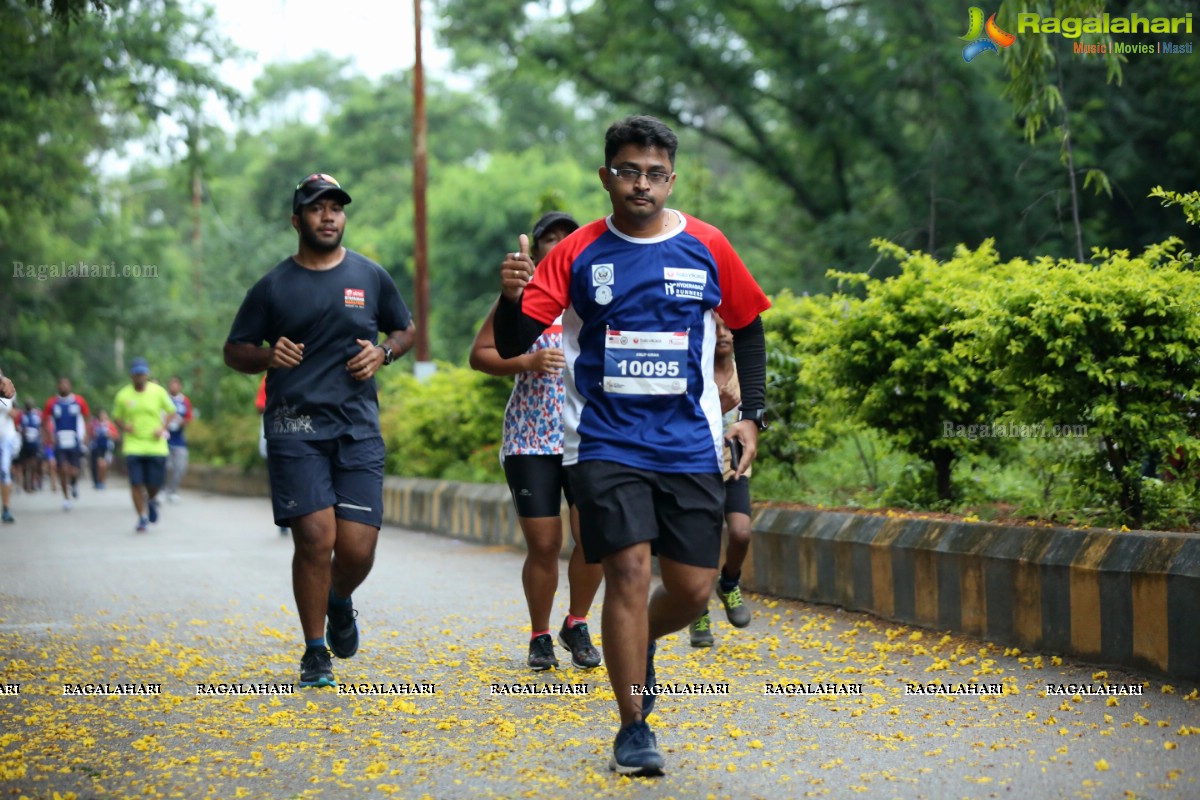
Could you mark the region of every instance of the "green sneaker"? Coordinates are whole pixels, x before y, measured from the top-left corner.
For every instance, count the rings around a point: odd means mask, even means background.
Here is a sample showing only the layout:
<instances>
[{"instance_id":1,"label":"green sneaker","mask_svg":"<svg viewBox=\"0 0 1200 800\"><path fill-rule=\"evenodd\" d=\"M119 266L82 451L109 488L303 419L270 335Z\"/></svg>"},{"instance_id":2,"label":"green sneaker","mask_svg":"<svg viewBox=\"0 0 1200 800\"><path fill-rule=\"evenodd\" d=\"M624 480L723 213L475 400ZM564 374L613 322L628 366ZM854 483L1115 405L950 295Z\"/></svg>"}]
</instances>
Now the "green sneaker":
<instances>
[{"instance_id":1,"label":"green sneaker","mask_svg":"<svg viewBox=\"0 0 1200 800\"><path fill-rule=\"evenodd\" d=\"M749 626L751 619L751 612L748 606L744 602L739 585L735 585L733 589L728 592L723 592L718 582L716 593L724 606L727 618L730 624L737 628L743 628Z\"/></svg>"},{"instance_id":2,"label":"green sneaker","mask_svg":"<svg viewBox=\"0 0 1200 800\"><path fill-rule=\"evenodd\" d=\"M707 609L702 616L689 625L690 642L692 647L697 648L705 648L714 646L714 638L711 629L711 619Z\"/></svg>"}]
</instances>

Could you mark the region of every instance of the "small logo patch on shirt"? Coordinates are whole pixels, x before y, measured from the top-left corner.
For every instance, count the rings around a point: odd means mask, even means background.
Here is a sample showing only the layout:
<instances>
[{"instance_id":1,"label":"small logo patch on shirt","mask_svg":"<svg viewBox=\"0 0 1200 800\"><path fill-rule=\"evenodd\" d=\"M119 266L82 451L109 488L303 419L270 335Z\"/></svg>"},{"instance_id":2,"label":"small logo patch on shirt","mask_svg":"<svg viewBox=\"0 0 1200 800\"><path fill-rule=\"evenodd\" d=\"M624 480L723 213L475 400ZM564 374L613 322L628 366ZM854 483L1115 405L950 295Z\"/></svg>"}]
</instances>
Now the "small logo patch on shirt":
<instances>
[{"instance_id":1,"label":"small logo patch on shirt","mask_svg":"<svg viewBox=\"0 0 1200 800\"><path fill-rule=\"evenodd\" d=\"M614 277L613 264L608 263L604 264L592 264L592 282L593 286L613 285L614 281Z\"/></svg>"},{"instance_id":2,"label":"small logo patch on shirt","mask_svg":"<svg viewBox=\"0 0 1200 800\"><path fill-rule=\"evenodd\" d=\"M344 289L345 306L352 308L365 308L365 291L360 289L350 288Z\"/></svg>"}]
</instances>

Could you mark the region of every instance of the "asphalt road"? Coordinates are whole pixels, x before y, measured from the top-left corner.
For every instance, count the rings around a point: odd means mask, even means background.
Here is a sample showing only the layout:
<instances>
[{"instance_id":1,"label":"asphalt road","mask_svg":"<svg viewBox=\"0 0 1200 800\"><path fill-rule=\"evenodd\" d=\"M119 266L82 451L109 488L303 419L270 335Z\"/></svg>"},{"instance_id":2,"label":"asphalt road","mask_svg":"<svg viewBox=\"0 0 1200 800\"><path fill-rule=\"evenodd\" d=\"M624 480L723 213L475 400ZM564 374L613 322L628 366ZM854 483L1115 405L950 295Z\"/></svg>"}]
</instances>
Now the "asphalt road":
<instances>
[{"instance_id":1,"label":"asphalt road","mask_svg":"<svg viewBox=\"0 0 1200 800\"><path fill-rule=\"evenodd\" d=\"M187 494L147 534L137 535L128 494L116 481L103 493L84 487L74 510L65 513L50 492L13 498L17 523L0 527L0 798L122 798L479 797L793 798L1200 797L1200 694L1196 687L1052 658L819 606L752 595L755 618L749 629L731 630L714 601L717 648L693 651L682 633L659 643L659 681L699 688L703 693L660 698L652 722L667 759L667 775L656 779L617 778L606 769L617 719L604 668L535 674L524 668L527 624L519 582L522 554L385 527L373 574L355 596L364 641L357 657L333 663L341 686L385 694L293 689L301 647L290 586L291 543L273 527L267 501ZM576 694L493 694L493 685L568 684ZM910 694L908 686L989 686L991 694ZM565 563L556 613L565 614ZM102 686L135 694L86 694ZM259 694L224 695L230 685ZM597 607L591 625L603 645Z\"/></svg>"}]
</instances>

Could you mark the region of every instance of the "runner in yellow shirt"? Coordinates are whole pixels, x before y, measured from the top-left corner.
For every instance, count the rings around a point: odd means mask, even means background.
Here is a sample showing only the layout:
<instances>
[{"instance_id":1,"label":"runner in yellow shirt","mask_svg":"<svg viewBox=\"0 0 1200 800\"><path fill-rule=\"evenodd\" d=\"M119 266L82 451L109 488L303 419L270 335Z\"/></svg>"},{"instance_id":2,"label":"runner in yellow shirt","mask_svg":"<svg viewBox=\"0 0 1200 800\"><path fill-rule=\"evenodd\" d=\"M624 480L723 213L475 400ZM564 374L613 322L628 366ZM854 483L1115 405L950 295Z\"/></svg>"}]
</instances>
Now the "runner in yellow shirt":
<instances>
[{"instance_id":1,"label":"runner in yellow shirt","mask_svg":"<svg viewBox=\"0 0 1200 800\"><path fill-rule=\"evenodd\" d=\"M130 366L131 384L121 389L114 398L112 418L125 435L123 441L133 502L138 515L137 532L145 532L149 523L158 522L158 508L155 499L164 482L166 461L168 454L168 427L177 415L176 408L167 391L160 385L150 382L148 362L143 358L135 358Z\"/></svg>"}]
</instances>

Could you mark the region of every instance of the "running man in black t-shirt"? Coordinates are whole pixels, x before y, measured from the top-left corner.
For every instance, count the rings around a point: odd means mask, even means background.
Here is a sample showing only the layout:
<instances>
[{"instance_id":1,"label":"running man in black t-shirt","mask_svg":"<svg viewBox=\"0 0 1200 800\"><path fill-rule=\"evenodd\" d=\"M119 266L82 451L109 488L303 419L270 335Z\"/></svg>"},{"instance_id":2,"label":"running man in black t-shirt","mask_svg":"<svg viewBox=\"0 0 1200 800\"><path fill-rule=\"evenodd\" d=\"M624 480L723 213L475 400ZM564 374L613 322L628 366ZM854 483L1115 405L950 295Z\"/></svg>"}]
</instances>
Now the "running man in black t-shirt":
<instances>
[{"instance_id":1,"label":"running man in black t-shirt","mask_svg":"<svg viewBox=\"0 0 1200 800\"><path fill-rule=\"evenodd\" d=\"M350 595L371 571L382 516L383 450L374 373L411 349L415 334L414 322L391 277L380 265L341 245L350 195L328 174L312 174L295 187L291 222L299 235L298 252L280 263L249 290L236 316L224 348L225 361L232 369L251 374L267 370L267 405L263 420L269 445L268 466L276 524L291 526L295 550L292 567L293 587L306 647L301 662L300 686L335 686L328 646L338 658L349 658L357 652L359 637ZM388 338L376 345L380 332Z\"/></svg>"}]
</instances>

